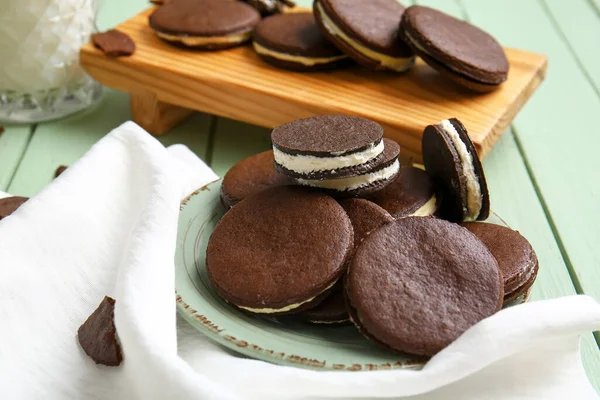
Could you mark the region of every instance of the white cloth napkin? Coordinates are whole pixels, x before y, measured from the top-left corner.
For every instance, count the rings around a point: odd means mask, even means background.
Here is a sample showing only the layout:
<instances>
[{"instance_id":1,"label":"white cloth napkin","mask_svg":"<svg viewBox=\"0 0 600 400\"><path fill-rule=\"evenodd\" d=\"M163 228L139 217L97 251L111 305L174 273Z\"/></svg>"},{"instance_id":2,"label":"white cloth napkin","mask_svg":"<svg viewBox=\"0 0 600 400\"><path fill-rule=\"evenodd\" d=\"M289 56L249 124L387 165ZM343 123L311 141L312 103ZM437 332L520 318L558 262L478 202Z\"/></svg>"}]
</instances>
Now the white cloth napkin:
<instances>
[{"instance_id":1,"label":"white cloth napkin","mask_svg":"<svg viewBox=\"0 0 600 400\"><path fill-rule=\"evenodd\" d=\"M481 322L432 359L422 371L322 372L277 366L236 356L216 345L176 317L174 289L174 254L179 201L193 190L217 179L213 172L184 146L165 147L130 121L107 135L74 165L11 216L0 222L0 399L323 399L328 398L481 399L589 399L598 398L583 372L579 352L579 335L600 328L600 305L590 297L575 296L513 307ZM123 366L113 368L94 365L77 345L76 330L106 294L116 298L115 320L124 355Z\"/></svg>"}]
</instances>

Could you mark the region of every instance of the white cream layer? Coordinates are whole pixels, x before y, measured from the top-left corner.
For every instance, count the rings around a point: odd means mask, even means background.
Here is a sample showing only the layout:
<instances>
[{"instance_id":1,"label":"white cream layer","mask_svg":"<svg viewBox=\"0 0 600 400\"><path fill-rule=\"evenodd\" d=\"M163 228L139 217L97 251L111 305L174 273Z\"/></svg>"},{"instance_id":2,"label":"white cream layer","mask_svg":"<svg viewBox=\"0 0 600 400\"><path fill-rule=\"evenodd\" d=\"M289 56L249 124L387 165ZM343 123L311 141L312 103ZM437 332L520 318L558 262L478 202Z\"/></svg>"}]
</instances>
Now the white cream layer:
<instances>
[{"instance_id":1,"label":"white cream layer","mask_svg":"<svg viewBox=\"0 0 600 400\"><path fill-rule=\"evenodd\" d=\"M358 189L372 184L376 182L389 179L398 173L400 166L400 162L397 160L388 166L379 170L369 173L353 177L327 180L309 180L297 179L298 183L302 185L327 189L332 189L338 191L348 191Z\"/></svg>"},{"instance_id":2,"label":"white cream layer","mask_svg":"<svg viewBox=\"0 0 600 400\"><path fill-rule=\"evenodd\" d=\"M233 44L242 43L249 40L251 38L252 32L248 32L228 35L224 36L184 36L168 34L156 31L156 34L161 38L168 41L182 43L189 47L213 44Z\"/></svg>"},{"instance_id":3,"label":"white cream layer","mask_svg":"<svg viewBox=\"0 0 600 400\"><path fill-rule=\"evenodd\" d=\"M325 292L331 288L338 281L336 280L324 289L321 293L302 302L286 306L279 309L267 308L254 308L239 306L238 307L254 313L267 314L279 313L294 310L302 305L312 301L321 294Z\"/></svg>"},{"instance_id":4,"label":"white cream layer","mask_svg":"<svg viewBox=\"0 0 600 400\"><path fill-rule=\"evenodd\" d=\"M459 156L462 164L462 169L466 179L467 189L467 214L466 221L475 221L478 217L480 213L482 205L482 200L481 189L479 184L479 180L475 172L472 155L469 152L465 144L461 139L455 128L449 120L443 120L440 124L446 134L450 137Z\"/></svg>"},{"instance_id":5,"label":"white cream layer","mask_svg":"<svg viewBox=\"0 0 600 400\"><path fill-rule=\"evenodd\" d=\"M262 55L271 57L279 60L292 62L301 64L307 66L311 66L331 63L343 59L348 57L343 55L331 57L306 57L283 53L273 51L261 45L254 41L253 46L257 53Z\"/></svg>"},{"instance_id":6,"label":"white cream layer","mask_svg":"<svg viewBox=\"0 0 600 400\"><path fill-rule=\"evenodd\" d=\"M394 71L403 72L411 68L415 61L415 57L413 56L405 58L398 57L394 57L371 50L357 41L351 38L339 28L327 14L321 4L317 3L316 6L322 19L323 24L330 33L338 37L355 50L371 59L378 61L382 65Z\"/></svg>"},{"instance_id":7,"label":"white cream layer","mask_svg":"<svg viewBox=\"0 0 600 400\"><path fill-rule=\"evenodd\" d=\"M366 163L380 155L384 149L384 143L382 139L377 145L371 145L365 150L341 156L325 157L320 157L298 154L294 155L285 153L273 146L274 158L277 163L287 169L298 173L303 174L320 171L333 170L360 165Z\"/></svg>"},{"instance_id":8,"label":"white cream layer","mask_svg":"<svg viewBox=\"0 0 600 400\"><path fill-rule=\"evenodd\" d=\"M433 215L436 212L437 208L437 200L435 195L433 195L427 202L413 213L412 212L411 216L418 216L422 217L429 216Z\"/></svg>"}]
</instances>

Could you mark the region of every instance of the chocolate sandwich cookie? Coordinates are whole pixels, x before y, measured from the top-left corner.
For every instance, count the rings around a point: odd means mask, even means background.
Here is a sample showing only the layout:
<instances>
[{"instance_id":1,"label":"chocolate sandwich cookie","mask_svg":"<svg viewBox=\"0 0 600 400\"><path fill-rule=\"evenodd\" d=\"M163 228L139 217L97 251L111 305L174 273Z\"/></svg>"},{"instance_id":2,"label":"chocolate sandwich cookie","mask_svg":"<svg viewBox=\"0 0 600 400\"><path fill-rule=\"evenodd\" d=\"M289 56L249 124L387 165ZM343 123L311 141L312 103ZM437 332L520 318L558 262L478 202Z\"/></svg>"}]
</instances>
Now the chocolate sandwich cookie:
<instances>
[{"instance_id":1,"label":"chocolate sandwich cookie","mask_svg":"<svg viewBox=\"0 0 600 400\"><path fill-rule=\"evenodd\" d=\"M28 200L28 198L15 196L16 197L8 197L0 199L0 220L8 216L18 209L18 208Z\"/></svg>"},{"instance_id":2,"label":"chocolate sandwich cookie","mask_svg":"<svg viewBox=\"0 0 600 400\"><path fill-rule=\"evenodd\" d=\"M250 5L259 11L261 15L266 16L275 14L282 13L291 8L295 7L295 3L289 0L242 0Z\"/></svg>"},{"instance_id":3,"label":"chocolate sandwich cookie","mask_svg":"<svg viewBox=\"0 0 600 400\"><path fill-rule=\"evenodd\" d=\"M497 260L504 279L504 299L505 303L515 299L527 291L532 285L535 280L539 267L537 256L530 243L518 232L506 227L494 224L484 223L462 223L461 225L468 229L484 243Z\"/></svg>"},{"instance_id":4,"label":"chocolate sandwich cookie","mask_svg":"<svg viewBox=\"0 0 600 400\"><path fill-rule=\"evenodd\" d=\"M150 26L161 39L188 47L207 50L215 50L224 49L240 45L251 39L253 29L260 20L260 14L248 4L236 1L208 0L179 0L168 2L160 7L150 16L149 21Z\"/></svg>"},{"instance_id":5,"label":"chocolate sandwich cookie","mask_svg":"<svg viewBox=\"0 0 600 400\"><path fill-rule=\"evenodd\" d=\"M348 215L352 224L354 233L354 249L356 249L363 240L367 237L369 233L394 220L394 218L385 210L376 204L368 200L359 198L341 199L339 202L342 206Z\"/></svg>"},{"instance_id":6,"label":"chocolate sandwich cookie","mask_svg":"<svg viewBox=\"0 0 600 400\"><path fill-rule=\"evenodd\" d=\"M490 202L488 190L483 168L475 147L469 136L465 127L459 120L452 118L433 125L427 126L424 131L422 141L422 154L425 167L427 171L438 185L443 197L440 207L440 214L442 218L455 222L466 221L484 220L489 216Z\"/></svg>"},{"instance_id":7,"label":"chocolate sandwich cookie","mask_svg":"<svg viewBox=\"0 0 600 400\"><path fill-rule=\"evenodd\" d=\"M273 151L269 150L264 152L251 156L237 163L228 171L224 177L221 188L221 198L223 205L229 208L233 206L248 196L272 187L293 184L291 179L275 170L274 165Z\"/></svg>"},{"instance_id":8,"label":"chocolate sandwich cookie","mask_svg":"<svg viewBox=\"0 0 600 400\"><path fill-rule=\"evenodd\" d=\"M497 41L490 35L477 27L436 10L422 6L412 6L407 9L402 17L401 30L401 36L426 63L447 77L461 85L473 90L481 92L488 92L494 90L507 79L509 65L503 49Z\"/></svg>"},{"instance_id":9,"label":"chocolate sandwich cookie","mask_svg":"<svg viewBox=\"0 0 600 400\"><path fill-rule=\"evenodd\" d=\"M311 71L329 69L350 64L351 60L328 40L323 34L314 19L312 13L291 13L276 15L263 19L257 26L254 32L253 46L258 55L267 62L277 67L298 71Z\"/></svg>"},{"instance_id":10,"label":"chocolate sandwich cookie","mask_svg":"<svg viewBox=\"0 0 600 400\"><path fill-rule=\"evenodd\" d=\"M323 31L334 44L360 64L378 70L385 70L401 72L408 70L414 65L414 54L410 47L399 38L399 26L405 7L395 0L316 0L313 7L315 18L321 27Z\"/></svg>"},{"instance_id":11,"label":"chocolate sandwich cookie","mask_svg":"<svg viewBox=\"0 0 600 400\"><path fill-rule=\"evenodd\" d=\"M226 213L216 226L209 240L206 258L206 266L209 278L219 295L238 308L252 313L272 316L296 313L315 306L324 299L343 273L353 248L353 232L350 220L343 208L331 197L323 193L296 186L284 186L265 190L247 197Z\"/></svg>"},{"instance_id":12,"label":"chocolate sandwich cookie","mask_svg":"<svg viewBox=\"0 0 600 400\"><path fill-rule=\"evenodd\" d=\"M324 115L291 121L274 129L271 135L276 169L282 173L293 178L312 179L332 179L344 176L350 171L354 174L370 170L372 165L376 163L384 151L383 134L383 128L376 122L358 117L338 115Z\"/></svg>"},{"instance_id":13,"label":"chocolate sandwich cookie","mask_svg":"<svg viewBox=\"0 0 600 400\"><path fill-rule=\"evenodd\" d=\"M309 322L317 324L340 324L349 322L349 317L344 298L343 279L340 279L334 286L328 296L320 303L316 307L308 309L295 316L300 319Z\"/></svg>"},{"instance_id":14,"label":"chocolate sandwich cookie","mask_svg":"<svg viewBox=\"0 0 600 400\"><path fill-rule=\"evenodd\" d=\"M341 197L368 196L382 189L392 182L396 177L400 169L400 164L398 158L400 150L400 146L395 142L389 139L383 138L384 150L382 156L374 163L365 168L355 168L347 169L339 174L335 179L305 179L297 178L296 181L299 185L314 187L322 189L334 196Z\"/></svg>"},{"instance_id":15,"label":"chocolate sandwich cookie","mask_svg":"<svg viewBox=\"0 0 600 400\"><path fill-rule=\"evenodd\" d=\"M409 216L428 216L432 215L437 211L438 201L436 195L434 182L427 172L418 168L407 166L403 166L395 180L387 186L370 197L370 200L389 212L395 218L401 218Z\"/></svg>"},{"instance_id":16,"label":"chocolate sandwich cookie","mask_svg":"<svg viewBox=\"0 0 600 400\"><path fill-rule=\"evenodd\" d=\"M503 297L502 277L496 260L484 244L466 229L456 224L434 218L418 217L408 217L395 220L370 233L359 246L348 269L345 284L351 319L366 336L383 345L402 352L427 356L433 355L448 345L474 324L498 311L502 307Z\"/></svg>"}]
</instances>

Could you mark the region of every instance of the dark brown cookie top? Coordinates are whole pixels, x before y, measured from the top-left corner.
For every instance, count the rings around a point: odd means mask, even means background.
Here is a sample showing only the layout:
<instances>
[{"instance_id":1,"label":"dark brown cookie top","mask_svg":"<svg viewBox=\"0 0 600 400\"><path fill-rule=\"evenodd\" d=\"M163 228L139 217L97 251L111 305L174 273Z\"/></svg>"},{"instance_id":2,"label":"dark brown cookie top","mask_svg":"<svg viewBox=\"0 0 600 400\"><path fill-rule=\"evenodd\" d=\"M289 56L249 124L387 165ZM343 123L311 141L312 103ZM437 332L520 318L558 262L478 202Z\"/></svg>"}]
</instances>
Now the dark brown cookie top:
<instances>
[{"instance_id":1,"label":"dark brown cookie top","mask_svg":"<svg viewBox=\"0 0 600 400\"><path fill-rule=\"evenodd\" d=\"M496 84L504 82L507 77L509 66L504 50L496 40L489 34L477 27L434 9L422 6L411 6L405 12L402 18L403 37L410 43L417 53L424 52L431 57L456 72L483 83Z\"/></svg>"},{"instance_id":2,"label":"dark brown cookie top","mask_svg":"<svg viewBox=\"0 0 600 400\"><path fill-rule=\"evenodd\" d=\"M383 127L376 122L361 117L338 115L322 115L296 120L279 126L272 131L271 138L273 145L278 149L289 154L313 155L319 157L325 157L340 156L364 150L371 146L378 144L383 139Z\"/></svg>"},{"instance_id":3,"label":"dark brown cookie top","mask_svg":"<svg viewBox=\"0 0 600 400\"><path fill-rule=\"evenodd\" d=\"M209 240L206 258L208 276L220 295L230 302L240 307L278 309L303 302L323 292L341 276L353 248L353 233L351 223L343 208L332 198L322 193L297 186L284 186L265 190L246 198L226 213L218 223Z\"/></svg>"},{"instance_id":4,"label":"dark brown cookie top","mask_svg":"<svg viewBox=\"0 0 600 400\"><path fill-rule=\"evenodd\" d=\"M273 151L269 150L249 157L237 163L225 174L221 188L221 198L227 207L231 207L245 198L251 195L272 187L287 185L293 183L289 178L275 170L274 165Z\"/></svg>"},{"instance_id":5,"label":"dark brown cookie top","mask_svg":"<svg viewBox=\"0 0 600 400\"><path fill-rule=\"evenodd\" d=\"M348 199L343 199L339 201L342 206L348 215L352 224L354 233L354 248L356 249L361 242L366 238L369 233L384 225L389 222L395 220L388 212L374 203L368 200L359 198L350 198Z\"/></svg>"},{"instance_id":6,"label":"dark brown cookie top","mask_svg":"<svg viewBox=\"0 0 600 400\"><path fill-rule=\"evenodd\" d=\"M324 58L340 56L344 54L332 44L321 31L315 21L312 13L291 13L287 14L280 14L271 16L264 19L258 24L254 32L254 41L259 44L273 51L305 57L322 57Z\"/></svg>"},{"instance_id":7,"label":"dark brown cookie top","mask_svg":"<svg viewBox=\"0 0 600 400\"><path fill-rule=\"evenodd\" d=\"M25 197L13 196L15 197L8 197L0 199L0 220L1 220L11 214L15 211L24 203L29 199Z\"/></svg>"},{"instance_id":8,"label":"dark brown cookie top","mask_svg":"<svg viewBox=\"0 0 600 400\"><path fill-rule=\"evenodd\" d=\"M484 243L496 259L503 276L505 294L509 294L529 280L531 274L538 264L538 260L536 254L531 245L520 233L509 228L499 225L487 223L478 223L462 223L461 225L468 229Z\"/></svg>"},{"instance_id":9,"label":"dark brown cookie top","mask_svg":"<svg viewBox=\"0 0 600 400\"><path fill-rule=\"evenodd\" d=\"M503 297L502 279L496 260L483 243L466 229L450 222L426 217L406 217L387 224L373 232L359 246L347 271L346 290L351 306L360 326L380 342L396 350L419 355L433 355L448 345L475 323L493 314L501 308Z\"/></svg>"},{"instance_id":10,"label":"dark brown cookie top","mask_svg":"<svg viewBox=\"0 0 600 400\"><path fill-rule=\"evenodd\" d=\"M369 48L383 54L395 57L409 57L413 55L412 50L399 38L399 27L405 7L396 0L317 0L316 3L321 6L327 15L335 24L338 29L342 30L345 34Z\"/></svg>"},{"instance_id":11,"label":"dark brown cookie top","mask_svg":"<svg viewBox=\"0 0 600 400\"><path fill-rule=\"evenodd\" d=\"M424 131L422 141L422 152L424 164L427 171L434 180L442 195L442 201L440 207L440 213L443 218L454 222L458 222L468 219L468 184L459 150L450 136L445 132L440 123L427 126ZM480 188L481 206L477 220L484 220L489 216L490 206L489 194L483 168L475 147L469 136L465 127L459 120L452 118L448 120L456 131L470 156L472 167Z\"/></svg>"},{"instance_id":12,"label":"dark brown cookie top","mask_svg":"<svg viewBox=\"0 0 600 400\"><path fill-rule=\"evenodd\" d=\"M149 23L152 29L162 33L185 36L220 36L251 31L260 20L260 13L248 4L236 1L208 0L178 0L168 2L157 9L149 18Z\"/></svg>"},{"instance_id":13,"label":"dark brown cookie top","mask_svg":"<svg viewBox=\"0 0 600 400\"><path fill-rule=\"evenodd\" d=\"M79 328L77 334L79 343L84 351L95 363L110 366L116 366L120 365L122 358L121 350L117 338L116 328L114 322L114 310L115 300L110 297L106 296L98 307Z\"/></svg>"},{"instance_id":14,"label":"dark brown cookie top","mask_svg":"<svg viewBox=\"0 0 600 400\"><path fill-rule=\"evenodd\" d=\"M304 311L296 316L299 318L314 323L322 323L326 324L331 323L340 323L348 321L349 318L345 303L343 292L343 279L340 279L333 287L330 294L321 302L315 307Z\"/></svg>"},{"instance_id":15,"label":"dark brown cookie top","mask_svg":"<svg viewBox=\"0 0 600 400\"><path fill-rule=\"evenodd\" d=\"M412 215L435 196L435 185L428 173L421 169L407 166L403 166L395 180L386 187L369 198L372 201L390 213L395 218L400 218Z\"/></svg>"},{"instance_id":16,"label":"dark brown cookie top","mask_svg":"<svg viewBox=\"0 0 600 400\"><path fill-rule=\"evenodd\" d=\"M105 54L112 57L127 56L133 54L136 48L135 44L131 38L127 34L112 28L111 30L104 32L92 34L92 41L96 47L100 49Z\"/></svg>"}]
</instances>

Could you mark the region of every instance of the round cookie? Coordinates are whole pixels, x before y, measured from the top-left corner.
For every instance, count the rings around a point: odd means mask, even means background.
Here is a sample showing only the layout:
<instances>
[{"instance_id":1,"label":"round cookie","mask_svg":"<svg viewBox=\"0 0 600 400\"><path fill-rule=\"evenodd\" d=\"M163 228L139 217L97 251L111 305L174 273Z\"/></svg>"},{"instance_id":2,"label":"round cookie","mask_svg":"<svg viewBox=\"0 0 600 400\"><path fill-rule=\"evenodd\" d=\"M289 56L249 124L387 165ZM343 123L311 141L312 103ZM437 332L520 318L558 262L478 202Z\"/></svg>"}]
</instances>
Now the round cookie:
<instances>
[{"instance_id":1,"label":"round cookie","mask_svg":"<svg viewBox=\"0 0 600 400\"><path fill-rule=\"evenodd\" d=\"M351 59L329 42L316 23L312 13L290 13L288 14L280 14L265 18L256 27L253 37L253 46L258 55L267 62L277 67L298 71L312 71L328 69L350 64Z\"/></svg>"},{"instance_id":2,"label":"round cookie","mask_svg":"<svg viewBox=\"0 0 600 400\"><path fill-rule=\"evenodd\" d=\"M281 174L275 170L274 165L273 151L269 150L249 157L237 163L225 174L221 187L221 198L223 205L229 208L250 195L272 187L287 185L291 184L292 180L286 176Z\"/></svg>"},{"instance_id":3,"label":"round cookie","mask_svg":"<svg viewBox=\"0 0 600 400\"><path fill-rule=\"evenodd\" d=\"M422 6L411 6L404 12L401 25L401 36L425 62L449 78L464 86L473 90L484 92L493 90L506 80L508 75L509 65L503 49L493 37L479 28L436 10Z\"/></svg>"},{"instance_id":4,"label":"round cookie","mask_svg":"<svg viewBox=\"0 0 600 400\"><path fill-rule=\"evenodd\" d=\"M395 220L372 232L359 246L348 269L345 283L351 318L361 331L383 345L402 352L427 356L433 355L448 345L474 324L498 311L503 303L502 277L497 262L485 245L466 229L450 222L428 217L408 217Z\"/></svg>"},{"instance_id":5,"label":"round cookie","mask_svg":"<svg viewBox=\"0 0 600 400\"><path fill-rule=\"evenodd\" d=\"M343 208L332 198L323 193L296 186L284 186L265 190L248 197L229 210L217 224L209 240L206 256L206 267L209 279L220 296L230 303L246 311L257 314L273 316L296 313L315 306L325 297L344 272L353 247L353 232L351 223Z\"/></svg>"},{"instance_id":6,"label":"round cookie","mask_svg":"<svg viewBox=\"0 0 600 400\"><path fill-rule=\"evenodd\" d=\"M484 243L496 259L503 276L504 282L504 297L506 302L519 296L531 287L536 277L539 266L538 260L536 254L531 245L520 233L504 226L494 224L470 222L460 224L468 229Z\"/></svg>"},{"instance_id":7,"label":"round cookie","mask_svg":"<svg viewBox=\"0 0 600 400\"><path fill-rule=\"evenodd\" d=\"M411 68L414 64L415 59L413 51L399 38L399 26L405 7L395 0L315 0L313 9L316 19L323 31L334 44L360 64L373 69L403 72Z\"/></svg>"},{"instance_id":8,"label":"round cookie","mask_svg":"<svg viewBox=\"0 0 600 400\"><path fill-rule=\"evenodd\" d=\"M465 127L459 120L452 118L433 125L427 126L424 131L422 141L422 151L423 159L426 170L437 184L442 195L442 201L440 207L440 214L442 218L455 222L466 221L484 220L489 216L490 202L488 190L483 168L475 147L469 136Z\"/></svg>"},{"instance_id":9,"label":"round cookie","mask_svg":"<svg viewBox=\"0 0 600 400\"><path fill-rule=\"evenodd\" d=\"M272 131L271 138L273 145L275 168L280 172L291 177L306 179L332 179L367 170L378 161L384 150L383 135L383 128L376 122L358 117L338 115L323 115L293 121L277 127Z\"/></svg>"},{"instance_id":10,"label":"round cookie","mask_svg":"<svg viewBox=\"0 0 600 400\"><path fill-rule=\"evenodd\" d=\"M389 212L395 218L401 218L409 216L432 216L437 210L438 202L435 191L435 186L433 181L427 172L419 168L407 166L403 166L395 180L380 191L368 198L373 202Z\"/></svg>"},{"instance_id":11,"label":"round cookie","mask_svg":"<svg viewBox=\"0 0 600 400\"><path fill-rule=\"evenodd\" d=\"M18 208L29 199L25 197L21 197L16 196L12 197L8 197L0 199L0 220L8 216L18 209Z\"/></svg>"},{"instance_id":12,"label":"round cookie","mask_svg":"<svg viewBox=\"0 0 600 400\"><path fill-rule=\"evenodd\" d=\"M249 4L260 12L264 16L281 13L285 12L288 8L293 8L296 4L290 0L241 0Z\"/></svg>"},{"instance_id":13,"label":"round cookie","mask_svg":"<svg viewBox=\"0 0 600 400\"><path fill-rule=\"evenodd\" d=\"M330 294L320 303L315 307L304 311L296 316L310 323L321 324L339 324L349 322L349 317L344 298L342 278L333 287Z\"/></svg>"},{"instance_id":14,"label":"round cookie","mask_svg":"<svg viewBox=\"0 0 600 400\"><path fill-rule=\"evenodd\" d=\"M358 168L348 169L340 173L338 177L334 179L311 180L309 179L296 179L297 183L304 186L316 187L324 190L334 196L339 197L368 196L382 189L392 182L396 177L400 169L400 164L398 158L400 150L400 146L395 142L389 139L383 138L384 148L383 154L376 162L365 168Z\"/></svg>"},{"instance_id":15,"label":"round cookie","mask_svg":"<svg viewBox=\"0 0 600 400\"><path fill-rule=\"evenodd\" d=\"M251 39L253 29L261 19L259 12L248 4L236 1L208 0L178 0L169 2L161 6L150 16L149 21L150 26L161 39L183 46L204 50L219 50L233 47L243 44Z\"/></svg>"},{"instance_id":16,"label":"round cookie","mask_svg":"<svg viewBox=\"0 0 600 400\"><path fill-rule=\"evenodd\" d=\"M352 224L354 233L354 249L356 249L363 240L367 237L369 233L394 220L394 218L385 210L369 200L358 198L341 199L339 202L342 206L348 215Z\"/></svg>"}]
</instances>

